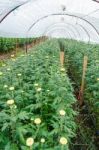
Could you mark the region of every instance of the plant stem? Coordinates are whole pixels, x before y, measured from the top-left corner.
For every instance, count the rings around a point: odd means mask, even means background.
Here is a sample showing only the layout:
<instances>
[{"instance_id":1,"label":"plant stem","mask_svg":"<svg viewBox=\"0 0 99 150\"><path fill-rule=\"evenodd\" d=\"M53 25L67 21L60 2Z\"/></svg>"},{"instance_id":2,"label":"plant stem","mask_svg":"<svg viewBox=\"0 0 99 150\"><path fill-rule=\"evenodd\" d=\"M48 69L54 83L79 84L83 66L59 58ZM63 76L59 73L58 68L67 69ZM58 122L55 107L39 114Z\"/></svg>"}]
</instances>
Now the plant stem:
<instances>
[{"instance_id":1,"label":"plant stem","mask_svg":"<svg viewBox=\"0 0 99 150\"><path fill-rule=\"evenodd\" d=\"M61 149L62 150L64 150L64 146L62 144Z\"/></svg>"},{"instance_id":2,"label":"plant stem","mask_svg":"<svg viewBox=\"0 0 99 150\"><path fill-rule=\"evenodd\" d=\"M37 128L36 133L34 138L36 138L37 135L39 131L40 127L38 125Z\"/></svg>"},{"instance_id":3,"label":"plant stem","mask_svg":"<svg viewBox=\"0 0 99 150\"><path fill-rule=\"evenodd\" d=\"M30 146L30 150L33 150L32 147L33 146Z\"/></svg>"}]
</instances>

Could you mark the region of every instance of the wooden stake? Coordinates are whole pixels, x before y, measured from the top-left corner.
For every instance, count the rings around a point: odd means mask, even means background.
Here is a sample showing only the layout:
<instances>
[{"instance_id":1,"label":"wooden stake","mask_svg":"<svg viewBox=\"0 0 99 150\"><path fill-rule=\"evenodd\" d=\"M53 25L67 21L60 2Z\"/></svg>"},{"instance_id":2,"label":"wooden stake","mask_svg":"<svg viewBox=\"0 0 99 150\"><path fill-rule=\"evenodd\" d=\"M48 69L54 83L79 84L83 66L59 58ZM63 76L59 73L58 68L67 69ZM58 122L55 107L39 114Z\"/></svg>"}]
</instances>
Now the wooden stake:
<instances>
[{"instance_id":1,"label":"wooden stake","mask_svg":"<svg viewBox=\"0 0 99 150\"><path fill-rule=\"evenodd\" d=\"M26 46L26 54L28 50L27 40L26 38L26 44L25 42Z\"/></svg>"},{"instance_id":2,"label":"wooden stake","mask_svg":"<svg viewBox=\"0 0 99 150\"><path fill-rule=\"evenodd\" d=\"M60 62L63 67L64 64L64 59L65 55L64 52L60 52Z\"/></svg>"},{"instance_id":3,"label":"wooden stake","mask_svg":"<svg viewBox=\"0 0 99 150\"><path fill-rule=\"evenodd\" d=\"M17 53L18 43L18 39L16 37L16 55Z\"/></svg>"},{"instance_id":4,"label":"wooden stake","mask_svg":"<svg viewBox=\"0 0 99 150\"><path fill-rule=\"evenodd\" d=\"M83 99L84 91L85 81L86 69L87 71L88 58L87 56L84 56L83 68L83 72L82 79L81 88L79 94L80 105L82 106L84 101Z\"/></svg>"}]
</instances>

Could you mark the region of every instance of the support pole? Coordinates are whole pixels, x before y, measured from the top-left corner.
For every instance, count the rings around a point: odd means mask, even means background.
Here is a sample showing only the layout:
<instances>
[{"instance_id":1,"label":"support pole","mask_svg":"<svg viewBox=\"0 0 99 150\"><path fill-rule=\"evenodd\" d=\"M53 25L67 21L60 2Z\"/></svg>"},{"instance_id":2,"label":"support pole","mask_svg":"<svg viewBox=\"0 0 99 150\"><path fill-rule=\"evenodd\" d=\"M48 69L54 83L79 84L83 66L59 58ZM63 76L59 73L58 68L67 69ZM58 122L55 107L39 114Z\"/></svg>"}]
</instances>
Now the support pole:
<instances>
[{"instance_id":1,"label":"support pole","mask_svg":"<svg viewBox=\"0 0 99 150\"><path fill-rule=\"evenodd\" d=\"M62 67L64 64L64 59L65 55L63 51L61 51L60 54L60 61Z\"/></svg>"},{"instance_id":2,"label":"support pole","mask_svg":"<svg viewBox=\"0 0 99 150\"><path fill-rule=\"evenodd\" d=\"M27 42L28 44L27 40L29 39L26 39L26 54L28 50L28 49Z\"/></svg>"},{"instance_id":3,"label":"support pole","mask_svg":"<svg viewBox=\"0 0 99 150\"><path fill-rule=\"evenodd\" d=\"M18 38L16 38L16 53L17 55L18 43Z\"/></svg>"},{"instance_id":4,"label":"support pole","mask_svg":"<svg viewBox=\"0 0 99 150\"><path fill-rule=\"evenodd\" d=\"M83 95L84 97L84 93L85 79L86 73L88 61L88 57L86 56L84 56L83 69L82 81L80 90L79 94L79 98L80 106L82 106L84 102Z\"/></svg>"}]
</instances>

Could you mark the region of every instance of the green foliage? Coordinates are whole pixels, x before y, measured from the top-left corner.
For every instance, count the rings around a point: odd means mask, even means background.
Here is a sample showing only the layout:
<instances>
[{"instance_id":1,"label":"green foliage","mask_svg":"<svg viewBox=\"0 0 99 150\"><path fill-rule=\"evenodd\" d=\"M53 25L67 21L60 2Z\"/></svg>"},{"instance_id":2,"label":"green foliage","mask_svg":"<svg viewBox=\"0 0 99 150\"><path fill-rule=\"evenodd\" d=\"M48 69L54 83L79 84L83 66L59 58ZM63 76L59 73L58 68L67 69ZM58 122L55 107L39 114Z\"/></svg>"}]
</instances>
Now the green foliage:
<instances>
[{"instance_id":1,"label":"green foliage","mask_svg":"<svg viewBox=\"0 0 99 150\"><path fill-rule=\"evenodd\" d=\"M29 44L33 42L33 40L36 40L32 38L27 38L29 39L25 38L0 38L0 53L3 52L8 52L12 50L15 50L16 48L16 46L21 47L23 47L26 43L27 42Z\"/></svg>"},{"instance_id":2,"label":"green foliage","mask_svg":"<svg viewBox=\"0 0 99 150\"><path fill-rule=\"evenodd\" d=\"M80 89L80 87L82 76L83 60L84 56L88 56L88 66L86 76L86 83L85 87L84 98L88 104L88 105L90 108L90 113L91 113L95 116L94 119L94 124L95 124L97 129L99 130L99 47L98 45L86 44L82 42L73 41L67 40L62 40L63 44L65 48L66 56L68 58L68 62L70 67L69 66L69 71L71 74L73 79L76 84Z\"/></svg>"},{"instance_id":3,"label":"green foliage","mask_svg":"<svg viewBox=\"0 0 99 150\"><path fill-rule=\"evenodd\" d=\"M0 131L1 129L0 136L0 149L11 150L27 150L31 149L36 150L69 150L69 145L71 144L71 140L75 135L76 130L75 117L77 113L73 109L73 105L76 101L73 94L73 90L66 72L67 67L64 72L60 65L59 51L60 52L59 46L56 40L52 41L48 41L38 46L32 51L27 55L23 55L19 57L14 60L10 60L6 62L6 66L0 67ZM26 142L29 137L32 137L34 140L34 144L29 147ZM61 137L65 137L65 141L61 139L63 143L65 142L64 146L60 142ZM45 139L45 142L41 140L42 138Z\"/></svg>"}]
</instances>

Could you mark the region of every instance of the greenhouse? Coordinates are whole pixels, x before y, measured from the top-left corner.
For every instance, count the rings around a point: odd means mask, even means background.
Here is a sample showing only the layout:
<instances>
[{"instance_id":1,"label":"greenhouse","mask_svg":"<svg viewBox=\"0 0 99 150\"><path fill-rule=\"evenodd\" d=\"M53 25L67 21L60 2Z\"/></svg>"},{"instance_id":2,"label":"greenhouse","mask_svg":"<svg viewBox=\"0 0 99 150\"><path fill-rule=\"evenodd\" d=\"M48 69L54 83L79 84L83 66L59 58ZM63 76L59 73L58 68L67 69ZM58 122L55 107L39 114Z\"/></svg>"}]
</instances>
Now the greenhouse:
<instances>
[{"instance_id":1,"label":"greenhouse","mask_svg":"<svg viewBox=\"0 0 99 150\"><path fill-rule=\"evenodd\" d=\"M0 0L0 150L99 150L99 0Z\"/></svg>"}]
</instances>

